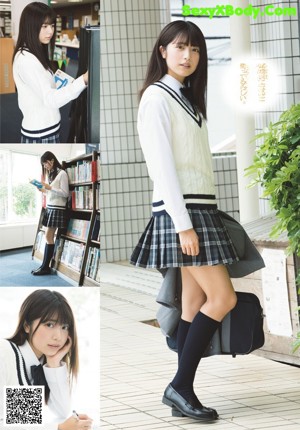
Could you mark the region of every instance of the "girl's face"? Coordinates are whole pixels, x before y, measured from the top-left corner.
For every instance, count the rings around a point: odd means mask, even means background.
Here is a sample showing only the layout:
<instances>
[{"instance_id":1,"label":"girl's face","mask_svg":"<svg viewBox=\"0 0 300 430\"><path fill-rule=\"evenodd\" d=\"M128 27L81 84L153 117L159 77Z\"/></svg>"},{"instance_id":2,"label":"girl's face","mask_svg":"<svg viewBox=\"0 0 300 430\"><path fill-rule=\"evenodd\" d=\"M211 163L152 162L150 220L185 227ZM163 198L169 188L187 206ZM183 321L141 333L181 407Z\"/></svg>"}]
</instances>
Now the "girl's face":
<instances>
[{"instance_id":1,"label":"girl's face","mask_svg":"<svg viewBox=\"0 0 300 430\"><path fill-rule=\"evenodd\" d=\"M39 35L39 41L43 44L49 44L50 41L53 36L55 28L54 24L50 24L44 23L41 28Z\"/></svg>"},{"instance_id":2,"label":"girl's face","mask_svg":"<svg viewBox=\"0 0 300 430\"><path fill-rule=\"evenodd\" d=\"M54 164L54 159L50 160L46 160L48 161L42 163L43 167L50 172L53 168Z\"/></svg>"},{"instance_id":3,"label":"girl's face","mask_svg":"<svg viewBox=\"0 0 300 430\"><path fill-rule=\"evenodd\" d=\"M40 324L30 341L30 344L35 354L39 359L42 355L49 356L53 356L64 346L68 339L69 333L69 328L68 324L60 324L54 320L50 320ZM40 319L36 319L38 320L34 320L31 326L31 331L34 332L35 328L39 325ZM30 333L30 327L26 323L24 327L26 333Z\"/></svg>"},{"instance_id":4,"label":"girl's face","mask_svg":"<svg viewBox=\"0 0 300 430\"><path fill-rule=\"evenodd\" d=\"M175 40L168 44L166 48L160 46L160 51L163 57L166 61L168 69L168 74L170 75L182 83L183 83L184 79L194 73L198 65L200 57L200 51L199 47L185 44L179 41Z\"/></svg>"}]
</instances>

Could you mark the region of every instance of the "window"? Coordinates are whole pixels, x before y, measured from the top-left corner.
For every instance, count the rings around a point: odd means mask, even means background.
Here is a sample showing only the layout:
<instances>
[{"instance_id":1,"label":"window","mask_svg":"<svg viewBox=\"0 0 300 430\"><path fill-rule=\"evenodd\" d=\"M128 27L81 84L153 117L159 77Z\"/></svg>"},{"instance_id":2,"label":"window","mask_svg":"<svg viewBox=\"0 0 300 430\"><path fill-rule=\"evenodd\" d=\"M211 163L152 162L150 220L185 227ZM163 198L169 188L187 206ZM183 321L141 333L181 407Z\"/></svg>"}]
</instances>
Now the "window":
<instances>
[{"instance_id":1,"label":"window","mask_svg":"<svg viewBox=\"0 0 300 430\"><path fill-rule=\"evenodd\" d=\"M15 152L7 150L0 150L0 224L36 221L39 215L41 207L41 194L34 186L29 183L29 179L41 179L41 173L40 156L25 154Z\"/></svg>"}]
</instances>

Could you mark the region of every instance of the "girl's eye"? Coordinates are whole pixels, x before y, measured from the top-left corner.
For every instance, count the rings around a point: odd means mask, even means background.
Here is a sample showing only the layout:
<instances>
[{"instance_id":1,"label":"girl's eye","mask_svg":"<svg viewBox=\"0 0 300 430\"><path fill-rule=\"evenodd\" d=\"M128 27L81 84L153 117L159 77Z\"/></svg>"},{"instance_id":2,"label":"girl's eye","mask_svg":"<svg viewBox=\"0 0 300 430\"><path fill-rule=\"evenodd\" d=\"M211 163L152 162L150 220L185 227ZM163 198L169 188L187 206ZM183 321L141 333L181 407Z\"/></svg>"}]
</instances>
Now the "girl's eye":
<instances>
[{"instance_id":1,"label":"girl's eye","mask_svg":"<svg viewBox=\"0 0 300 430\"><path fill-rule=\"evenodd\" d=\"M65 330L69 330L69 326L70 325L66 324L62 326L62 329Z\"/></svg>"},{"instance_id":2,"label":"girl's eye","mask_svg":"<svg viewBox=\"0 0 300 430\"><path fill-rule=\"evenodd\" d=\"M46 326L50 328L53 328L55 324L51 322L49 322L45 324L47 325Z\"/></svg>"},{"instance_id":3,"label":"girl's eye","mask_svg":"<svg viewBox=\"0 0 300 430\"><path fill-rule=\"evenodd\" d=\"M193 49L192 47L193 51L199 53L200 51L201 50L197 47L193 47Z\"/></svg>"}]
</instances>

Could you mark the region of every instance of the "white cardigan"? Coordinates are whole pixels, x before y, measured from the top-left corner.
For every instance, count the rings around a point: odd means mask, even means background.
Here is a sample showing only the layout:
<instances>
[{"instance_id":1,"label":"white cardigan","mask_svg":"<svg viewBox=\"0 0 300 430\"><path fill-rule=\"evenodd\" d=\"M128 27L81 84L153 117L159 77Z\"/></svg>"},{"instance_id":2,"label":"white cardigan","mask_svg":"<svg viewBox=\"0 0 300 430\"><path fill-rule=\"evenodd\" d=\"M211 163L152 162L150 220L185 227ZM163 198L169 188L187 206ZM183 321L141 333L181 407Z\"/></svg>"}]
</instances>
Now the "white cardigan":
<instances>
[{"instance_id":1,"label":"white cardigan","mask_svg":"<svg viewBox=\"0 0 300 430\"><path fill-rule=\"evenodd\" d=\"M150 177L154 182L153 201L153 214L167 212L171 217L177 233L192 228L192 224L185 204L198 205L216 205L214 179L211 154L209 146L207 129L205 121L200 117L182 97L180 91L182 84L170 75L166 75L159 81L163 84L157 83L148 87L144 93L141 100L138 113L138 130L141 144ZM201 120L202 126L198 126Z\"/></svg>"},{"instance_id":2,"label":"white cardigan","mask_svg":"<svg viewBox=\"0 0 300 430\"><path fill-rule=\"evenodd\" d=\"M57 422L62 422L70 416L71 412L71 398L68 374L66 365L63 361L60 368L50 368L45 364L43 367L46 380L50 389L50 395L47 406L52 413L54 413L57 418L56 423L46 423L45 430L57 430ZM19 386L15 354L8 340L2 339L0 342L0 428L2 428L1 422L4 420L3 412L3 386ZM27 340L19 349L25 361L26 371L31 383L33 382L31 375L30 366L41 364L31 348ZM36 428L32 427L33 430Z\"/></svg>"},{"instance_id":3,"label":"white cardigan","mask_svg":"<svg viewBox=\"0 0 300 430\"><path fill-rule=\"evenodd\" d=\"M53 74L45 69L36 57L28 51L23 50L22 54L20 51L16 54L13 65L13 75L17 90L19 107L23 115L22 128L21 132L24 136L33 138L44 137L48 137L58 132L60 125L60 115L59 108L63 106L80 95L80 94L86 87L82 76L78 78L63 88L56 89Z\"/></svg>"},{"instance_id":4,"label":"white cardigan","mask_svg":"<svg viewBox=\"0 0 300 430\"><path fill-rule=\"evenodd\" d=\"M52 209L60 209L65 210L67 201L69 194L69 187L68 174L63 170L61 170L51 184L51 190L46 190L47 196L47 208Z\"/></svg>"}]
</instances>

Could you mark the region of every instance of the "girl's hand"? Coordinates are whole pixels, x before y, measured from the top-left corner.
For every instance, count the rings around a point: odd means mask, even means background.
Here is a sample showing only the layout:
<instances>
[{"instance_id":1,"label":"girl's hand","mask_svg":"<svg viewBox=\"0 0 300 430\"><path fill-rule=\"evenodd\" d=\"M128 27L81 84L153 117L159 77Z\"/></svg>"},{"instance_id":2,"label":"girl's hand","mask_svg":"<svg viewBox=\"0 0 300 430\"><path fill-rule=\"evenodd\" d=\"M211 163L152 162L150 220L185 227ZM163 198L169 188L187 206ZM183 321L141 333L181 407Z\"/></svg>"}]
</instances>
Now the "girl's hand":
<instances>
[{"instance_id":1,"label":"girl's hand","mask_svg":"<svg viewBox=\"0 0 300 430\"><path fill-rule=\"evenodd\" d=\"M47 190L51 190L51 186L48 184L42 181L40 182L43 184L43 188Z\"/></svg>"},{"instance_id":2,"label":"girl's hand","mask_svg":"<svg viewBox=\"0 0 300 430\"><path fill-rule=\"evenodd\" d=\"M92 422L93 420L91 418L84 414L79 414L79 419L72 416L62 423L58 425L58 430L79 430L84 429L88 430L92 429Z\"/></svg>"},{"instance_id":3,"label":"girl's hand","mask_svg":"<svg viewBox=\"0 0 300 430\"><path fill-rule=\"evenodd\" d=\"M199 254L200 250L199 242L199 238L197 234L194 229L190 229L183 231L179 232L179 237L182 250L182 253L188 255L195 256Z\"/></svg>"},{"instance_id":4,"label":"girl's hand","mask_svg":"<svg viewBox=\"0 0 300 430\"><path fill-rule=\"evenodd\" d=\"M72 345L72 341L70 336L68 336L68 338L64 346L59 350L58 350L56 354L52 356L46 356L47 364L48 367L52 368L56 367L60 367L60 363L65 356L69 351Z\"/></svg>"},{"instance_id":5,"label":"girl's hand","mask_svg":"<svg viewBox=\"0 0 300 430\"><path fill-rule=\"evenodd\" d=\"M83 73L83 78L86 85L88 85L88 70L84 75Z\"/></svg>"}]
</instances>

